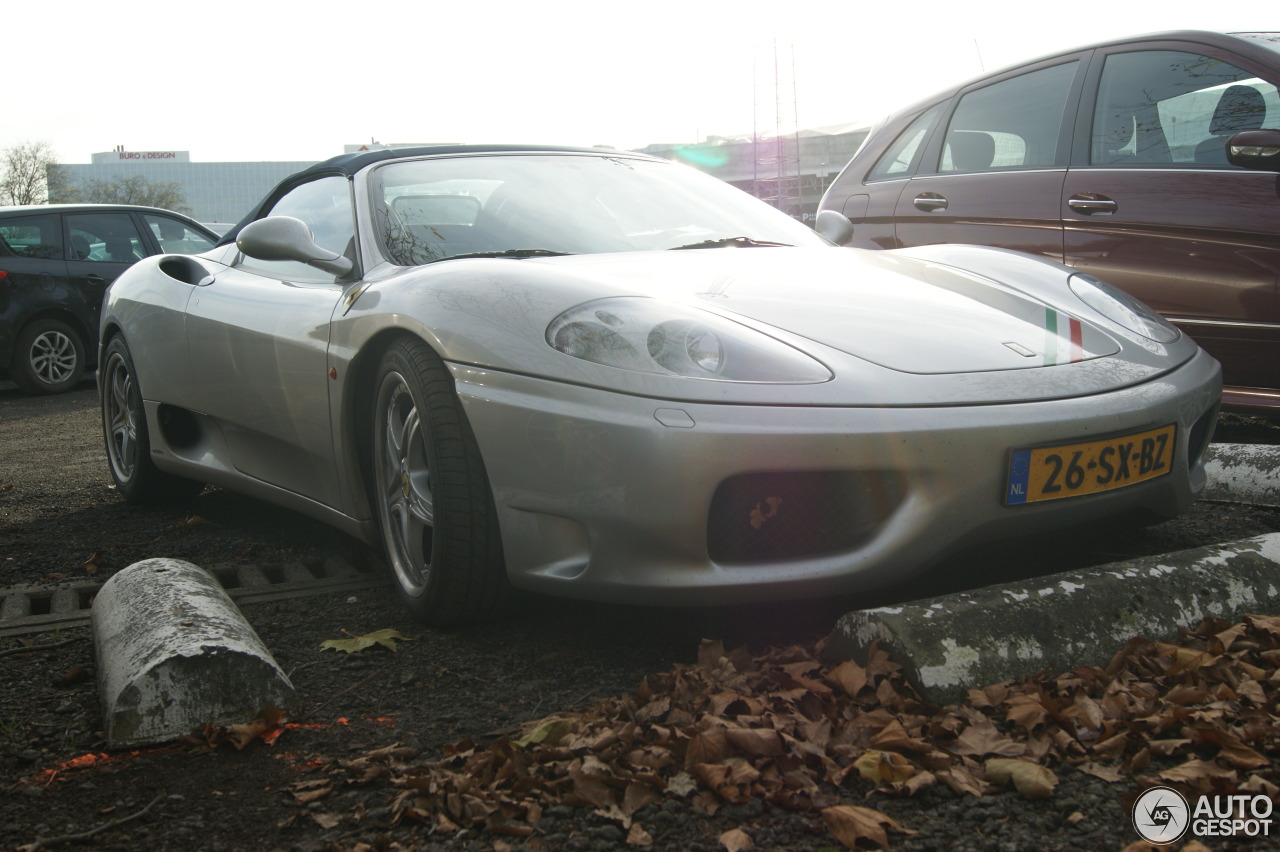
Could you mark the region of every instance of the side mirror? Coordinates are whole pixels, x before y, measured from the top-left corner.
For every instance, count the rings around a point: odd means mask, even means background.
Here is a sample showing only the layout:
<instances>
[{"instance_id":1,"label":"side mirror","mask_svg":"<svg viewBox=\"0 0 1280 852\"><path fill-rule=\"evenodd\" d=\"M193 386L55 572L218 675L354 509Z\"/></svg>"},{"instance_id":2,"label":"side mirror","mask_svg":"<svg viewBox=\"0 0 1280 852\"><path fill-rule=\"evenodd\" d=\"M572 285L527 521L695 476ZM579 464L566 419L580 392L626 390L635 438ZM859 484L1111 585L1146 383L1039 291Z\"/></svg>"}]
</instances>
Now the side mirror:
<instances>
[{"instance_id":1,"label":"side mirror","mask_svg":"<svg viewBox=\"0 0 1280 852\"><path fill-rule=\"evenodd\" d=\"M854 234L854 227L847 217L833 210L822 210L816 216L815 229L819 234L838 246L847 246L852 239Z\"/></svg>"},{"instance_id":2,"label":"side mirror","mask_svg":"<svg viewBox=\"0 0 1280 852\"><path fill-rule=\"evenodd\" d=\"M301 262L339 277L349 274L353 268L353 262L343 255L322 248L315 243L310 228L301 220L286 216L275 216L255 221L244 227L239 233L236 240L237 248L246 255L260 260Z\"/></svg>"},{"instance_id":3,"label":"side mirror","mask_svg":"<svg viewBox=\"0 0 1280 852\"><path fill-rule=\"evenodd\" d=\"M1231 164L1254 170L1280 172L1280 130L1260 129L1240 132L1230 137L1227 143L1227 158Z\"/></svg>"}]
</instances>

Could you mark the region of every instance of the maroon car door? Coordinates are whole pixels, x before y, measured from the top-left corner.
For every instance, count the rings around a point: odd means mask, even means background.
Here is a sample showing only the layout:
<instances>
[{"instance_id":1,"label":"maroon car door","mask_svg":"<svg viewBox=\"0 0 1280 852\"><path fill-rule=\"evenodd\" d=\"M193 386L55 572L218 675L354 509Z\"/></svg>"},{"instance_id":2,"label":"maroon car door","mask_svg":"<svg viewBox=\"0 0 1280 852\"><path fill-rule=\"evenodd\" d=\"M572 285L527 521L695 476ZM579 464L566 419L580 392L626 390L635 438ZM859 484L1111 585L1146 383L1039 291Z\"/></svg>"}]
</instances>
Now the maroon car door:
<instances>
[{"instance_id":1,"label":"maroon car door","mask_svg":"<svg viewBox=\"0 0 1280 852\"><path fill-rule=\"evenodd\" d=\"M891 249L901 247L896 235L896 221L894 217L898 199L911 184L911 174L918 168L931 134L949 102L945 100L897 122L899 126L887 126L881 130L872 131L872 137L878 132L897 135L864 176L842 173L836 182L856 187L858 191L845 195L839 210L855 227L854 245L866 248ZM858 168L854 159L847 169Z\"/></svg>"},{"instance_id":2,"label":"maroon car door","mask_svg":"<svg viewBox=\"0 0 1280 852\"><path fill-rule=\"evenodd\" d=\"M1280 183L1277 174L1251 171L1226 163L1226 140L1236 131L1280 126L1277 74L1203 46L1172 42L1135 48L1120 46L1098 52L1090 70L1080 124L1061 201L1066 262L1128 291L1173 320L1222 363L1227 386L1276 387L1280 380L1280 366L1272 355L1280 343Z\"/></svg>"},{"instance_id":3,"label":"maroon car door","mask_svg":"<svg viewBox=\"0 0 1280 852\"><path fill-rule=\"evenodd\" d=\"M943 130L932 135L921 167L896 200L895 218L897 243L904 246L940 243L965 243L1002 246L1062 261L1063 251L1059 199L1065 175L1070 132L1079 86L1077 78L1082 64L1078 55L961 92Z\"/></svg>"}]
</instances>

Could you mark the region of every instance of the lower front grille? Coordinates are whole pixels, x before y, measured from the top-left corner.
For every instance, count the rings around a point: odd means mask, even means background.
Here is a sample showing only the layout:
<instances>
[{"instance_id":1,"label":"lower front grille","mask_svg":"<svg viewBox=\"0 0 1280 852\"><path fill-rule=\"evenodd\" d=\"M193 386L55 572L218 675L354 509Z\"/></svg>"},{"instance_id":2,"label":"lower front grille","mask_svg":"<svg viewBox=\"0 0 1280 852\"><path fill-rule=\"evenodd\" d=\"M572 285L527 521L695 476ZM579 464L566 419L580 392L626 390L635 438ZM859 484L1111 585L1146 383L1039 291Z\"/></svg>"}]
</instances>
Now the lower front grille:
<instances>
[{"instance_id":1,"label":"lower front grille","mask_svg":"<svg viewBox=\"0 0 1280 852\"><path fill-rule=\"evenodd\" d=\"M1193 426L1190 433L1188 445L1188 465L1192 468L1200 462L1212 438L1219 414L1220 406L1215 404L1212 408L1199 418Z\"/></svg>"},{"instance_id":2,"label":"lower front grille","mask_svg":"<svg viewBox=\"0 0 1280 852\"><path fill-rule=\"evenodd\" d=\"M714 562L744 564L802 559L853 549L871 537L901 502L907 490L900 474L889 471L811 471L807 472L766 472L738 475L725 480L716 491L709 514L707 539L709 556Z\"/></svg>"}]
</instances>

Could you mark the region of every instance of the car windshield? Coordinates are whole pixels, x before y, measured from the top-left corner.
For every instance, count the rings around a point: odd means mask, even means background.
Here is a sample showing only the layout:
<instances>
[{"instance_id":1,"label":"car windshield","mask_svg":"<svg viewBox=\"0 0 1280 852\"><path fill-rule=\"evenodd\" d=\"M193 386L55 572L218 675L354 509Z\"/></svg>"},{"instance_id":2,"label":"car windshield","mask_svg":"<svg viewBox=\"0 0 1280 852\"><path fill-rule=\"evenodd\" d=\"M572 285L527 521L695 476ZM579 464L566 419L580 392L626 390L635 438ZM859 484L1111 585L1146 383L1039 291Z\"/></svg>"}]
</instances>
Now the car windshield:
<instances>
[{"instance_id":1,"label":"car windshield","mask_svg":"<svg viewBox=\"0 0 1280 852\"><path fill-rule=\"evenodd\" d=\"M464 255L523 257L543 255L662 250L684 247L728 248L763 244L822 245L826 242L805 225L721 181L681 165L629 157L581 154L453 156L392 163L377 168L371 178L372 205L380 238L389 257L400 265L418 265Z\"/></svg>"}]
</instances>

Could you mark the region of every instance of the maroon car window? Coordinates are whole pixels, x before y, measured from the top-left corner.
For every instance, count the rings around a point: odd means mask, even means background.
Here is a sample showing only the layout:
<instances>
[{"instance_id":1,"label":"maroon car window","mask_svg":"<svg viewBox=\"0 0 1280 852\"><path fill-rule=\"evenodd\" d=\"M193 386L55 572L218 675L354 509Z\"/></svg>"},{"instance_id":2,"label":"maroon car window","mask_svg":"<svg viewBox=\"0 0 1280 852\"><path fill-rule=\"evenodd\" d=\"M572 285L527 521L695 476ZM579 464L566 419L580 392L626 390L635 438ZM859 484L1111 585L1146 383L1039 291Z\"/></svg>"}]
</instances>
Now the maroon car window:
<instances>
[{"instance_id":1,"label":"maroon car window","mask_svg":"<svg viewBox=\"0 0 1280 852\"><path fill-rule=\"evenodd\" d=\"M1074 61L1036 71L978 89L962 97L949 124L938 167L941 173L972 172L1006 168L1050 168L1059 162L1058 148L1065 111L1078 64Z\"/></svg>"},{"instance_id":2,"label":"maroon car window","mask_svg":"<svg viewBox=\"0 0 1280 852\"><path fill-rule=\"evenodd\" d=\"M1237 132L1280 126L1280 99L1273 84L1220 59L1181 51L1137 51L1109 56L1105 61L1093 121L1090 163L1097 165L1186 165L1230 167L1226 158L1226 140Z\"/></svg>"},{"instance_id":3,"label":"maroon car window","mask_svg":"<svg viewBox=\"0 0 1280 852\"><path fill-rule=\"evenodd\" d=\"M1231 35L1280 53L1280 32L1267 32L1242 32L1232 33Z\"/></svg>"},{"instance_id":4,"label":"maroon car window","mask_svg":"<svg viewBox=\"0 0 1280 852\"><path fill-rule=\"evenodd\" d=\"M910 172L917 154L921 150L922 144L945 104L945 102L931 108L912 121L878 160L867 176L867 180L879 180L903 177Z\"/></svg>"}]
</instances>

